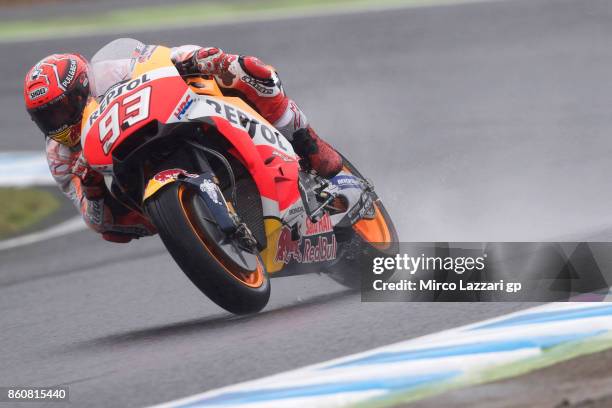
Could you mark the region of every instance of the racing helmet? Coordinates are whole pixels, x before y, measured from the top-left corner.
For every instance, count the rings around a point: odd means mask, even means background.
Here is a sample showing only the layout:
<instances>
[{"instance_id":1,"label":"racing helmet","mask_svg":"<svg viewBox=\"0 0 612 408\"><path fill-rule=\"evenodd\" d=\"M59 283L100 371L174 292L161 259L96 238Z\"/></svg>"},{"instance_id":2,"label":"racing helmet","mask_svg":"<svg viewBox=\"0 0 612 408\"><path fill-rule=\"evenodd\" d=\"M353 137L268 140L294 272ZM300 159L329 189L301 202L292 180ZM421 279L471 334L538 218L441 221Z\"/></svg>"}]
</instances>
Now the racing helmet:
<instances>
[{"instance_id":1,"label":"racing helmet","mask_svg":"<svg viewBox=\"0 0 612 408\"><path fill-rule=\"evenodd\" d=\"M43 59L31 68L26 75L24 83L24 98L27 110L31 118L46 136L68 147L74 147L80 140L82 115L90 94L90 84L88 63L85 58L78 54L53 54Z\"/></svg>"}]
</instances>

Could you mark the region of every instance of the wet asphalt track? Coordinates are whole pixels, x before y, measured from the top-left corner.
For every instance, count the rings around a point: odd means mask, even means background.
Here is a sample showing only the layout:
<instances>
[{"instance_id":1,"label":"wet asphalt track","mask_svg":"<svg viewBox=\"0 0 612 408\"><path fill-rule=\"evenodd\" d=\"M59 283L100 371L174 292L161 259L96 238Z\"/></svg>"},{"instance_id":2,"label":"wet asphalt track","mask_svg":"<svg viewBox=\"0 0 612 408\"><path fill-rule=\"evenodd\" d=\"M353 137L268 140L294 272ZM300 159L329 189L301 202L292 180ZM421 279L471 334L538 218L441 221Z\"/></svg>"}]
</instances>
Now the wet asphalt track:
<instances>
[{"instance_id":1,"label":"wet asphalt track","mask_svg":"<svg viewBox=\"0 0 612 408\"><path fill-rule=\"evenodd\" d=\"M612 68L612 4L606 1L563 1L519 0L507 2L384 12L139 34L138 38L147 43L188 44L213 44L232 51L257 55L279 68L288 92L300 102L322 135L326 135L374 180L405 240L533 240L562 237L606 239L612 226L610 176L612 86L609 79ZM262 314L244 318L231 317L203 297L183 276L156 237L123 246L104 243L92 233L84 232L0 254L0 385L70 384L71 399L78 406L139 406L156 403L490 317L522 307L516 304L361 304L357 295L348 293L323 275L274 279L271 303ZM42 141L22 110L20 91L22 76L28 66L49 52L75 50L89 56L112 36L1 45L0 112L0 150L42 149Z\"/></svg>"}]
</instances>

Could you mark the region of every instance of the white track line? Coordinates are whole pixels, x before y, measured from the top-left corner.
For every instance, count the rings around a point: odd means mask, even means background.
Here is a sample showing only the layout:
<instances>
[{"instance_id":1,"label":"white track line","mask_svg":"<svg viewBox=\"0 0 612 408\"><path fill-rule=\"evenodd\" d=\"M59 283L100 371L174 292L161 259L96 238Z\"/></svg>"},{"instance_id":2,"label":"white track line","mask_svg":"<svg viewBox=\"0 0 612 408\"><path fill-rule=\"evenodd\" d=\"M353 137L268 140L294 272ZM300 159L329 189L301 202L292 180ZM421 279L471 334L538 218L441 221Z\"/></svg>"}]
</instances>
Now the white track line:
<instances>
[{"instance_id":1,"label":"white track line","mask_svg":"<svg viewBox=\"0 0 612 408\"><path fill-rule=\"evenodd\" d=\"M87 229L87 227L82 218L79 216L68 220L48 229L38 232L2 241L0 241L0 251L2 251L36 243Z\"/></svg>"}]
</instances>

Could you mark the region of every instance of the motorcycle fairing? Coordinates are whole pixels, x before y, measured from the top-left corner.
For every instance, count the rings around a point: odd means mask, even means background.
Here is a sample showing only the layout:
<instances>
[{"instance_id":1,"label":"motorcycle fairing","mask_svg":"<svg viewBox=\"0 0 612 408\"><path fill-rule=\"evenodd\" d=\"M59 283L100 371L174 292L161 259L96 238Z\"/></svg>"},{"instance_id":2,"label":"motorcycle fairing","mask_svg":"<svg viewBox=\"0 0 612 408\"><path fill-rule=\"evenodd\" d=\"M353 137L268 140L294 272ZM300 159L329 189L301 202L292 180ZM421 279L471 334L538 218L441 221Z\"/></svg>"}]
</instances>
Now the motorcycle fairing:
<instances>
[{"instance_id":1,"label":"motorcycle fairing","mask_svg":"<svg viewBox=\"0 0 612 408\"><path fill-rule=\"evenodd\" d=\"M170 49L158 46L147 59L135 60L130 78L113 86L98 100L91 99L85 110L82 128L82 145L85 156L92 167L109 175L113 174L113 151L135 132L154 120L162 125L181 122L202 122L214 125L233 147L228 151L244 164L255 182L259 191L262 203L266 236L274 242L280 230L280 210L300 198L296 183L299 165L289 142L269 123L239 98L224 97L213 80L203 81L205 85L197 89L186 84L170 60ZM263 252L264 261L274 255L275 246L268 245L269 253ZM156 186L144 189L149 197L159 189L159 182ZM174 181L177 177L172 177L163 184ZM134 100L134 95L140 93L141 97ZM165 103L154 103L162 99ZM215 98L207 97L206 92Z\"/></svg>"},{"instance_id":2,"label":"motorcycle fairing","mask_svg":"<svg viewBox=\"0 0 612 408\"><path fill-rule=\"evenodd\" d=\"M170 62L170 50L163 47L157 47L149 59L143 62L136 62L131 78L114 85L98 100L92 99L87 105L83 116L81 145L90 165L95 168L112 166L112 154L115 148L144 125L154 120L163 123L167 123L180 99L184 96L187 87L175 67ZM169 101L177 101L173 104L157 104L151 102L160 98Z\"/></svg>"},{"instance_id":3,"label":"motorcycle fairing","mask_svg":"<svg viewBox=\"0 0 612 408\"><path fill-rule=\"evenodd\" d=\"M101 99L90 101L84 112L82 146L89 164L108 175L113 174L113 151L135 132L154 120L163 125L185 123L206 123L215 127L231 145L229 152L245 165L256 184L262 201L264 224L268 245L261 255L269 273L280 271L285 265L284 259L278 259L279 238L288 225L280 216L302 202L298 187L299 161L288 141L270 124L240 98L223 96L214 80L201 79L198 87L187 85L170 60L170 49L157 46L149 58L135 62L131 78L110 88ZM329 190L342 190L354 210L359 206L357 198L363 191L350 173L346 173L330 183ZM149 197L166 184L177 181L178 173L166 178L161 174L153 177L151 189L147 186L145 196ZM329 241L317 240L318 249L325 247L324 259L335 257L336 245L332 230L314 236L330 235ZM331 225L342 217L328 220ZM162 98L166 103L153 103ZM316 260L316 255L307 259ZM163 183L158 182L161 176Z\"/></svg>"},{"instance_id":4,"label":"motorcycle fairing","mask_svg":"<svg viewBox=\"0 0 612 408\"><path fill-rule=\"evenodd\" d=\"M297 201L290 207L282 211L281 219L283 224L275 246L276 250L273 260L277 266L284 267L288 265L307 264L315 262L327 262L336 259L338 245L335 234L335 228L350 228L361 219L374 218L375 210L372 194L368 189L368 185L360 178L350 173L347 168L328 181L329 185L323 190L330 194L340 195L346 199L347 210L341 213L330 215L326 214L316 223L310 222L305 205L304 199Z\"/></svg>"}]
</instances>

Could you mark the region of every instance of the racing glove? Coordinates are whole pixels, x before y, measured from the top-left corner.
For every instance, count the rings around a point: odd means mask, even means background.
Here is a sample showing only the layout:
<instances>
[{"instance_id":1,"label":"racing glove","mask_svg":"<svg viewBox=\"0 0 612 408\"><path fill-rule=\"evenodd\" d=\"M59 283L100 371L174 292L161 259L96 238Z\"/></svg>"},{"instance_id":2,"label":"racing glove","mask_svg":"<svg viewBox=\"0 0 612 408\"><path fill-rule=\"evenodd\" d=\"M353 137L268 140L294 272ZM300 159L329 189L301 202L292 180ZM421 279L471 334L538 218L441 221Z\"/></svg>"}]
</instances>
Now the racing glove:
<instances>
[{"instance_id":1,"label":"racing glove","mask_svg":"<svg viewBox=\"0 0 612 408\"><path fill-rule=\"evenodd\" d=\"M109 192L106 186L102 175L89 167L81 153L71 171L80 181L82 194L85 201L82 211L89 225L97 231L102 234L102 238L108 241L118 243L126 243L144 236L156 233L155 227L141 214L126 207L114 198Z\"/></svg>"},{"instance_id":2,"label":"racing glove","mask_svg":"<svg viewBox=\"0 0 612 408\"><path fill-rule=\"evenodd\" d=\"M221 49L214 47L206 47L202 48L198 48L188 53L175 62L177 68L182 75L191 75L195 74L204 75L215 75L220 76L227 72L230 64L235 59L234 55L224 53Z\"/></svg>"},{"instance_id":3,"label":"racing glove","mask_svg":"<svg viewBox=\"0 0 612 408\"><path fill-rule=\"evenodd\" d=\"M104 179L102 175L89 167L83 155L81 154L75 163L72 169L72 174L76 175L81 182L82 191L85 198L90 201L100 200L106 195L106 187L104 183Z\"/></svg>"}]
</instances>

